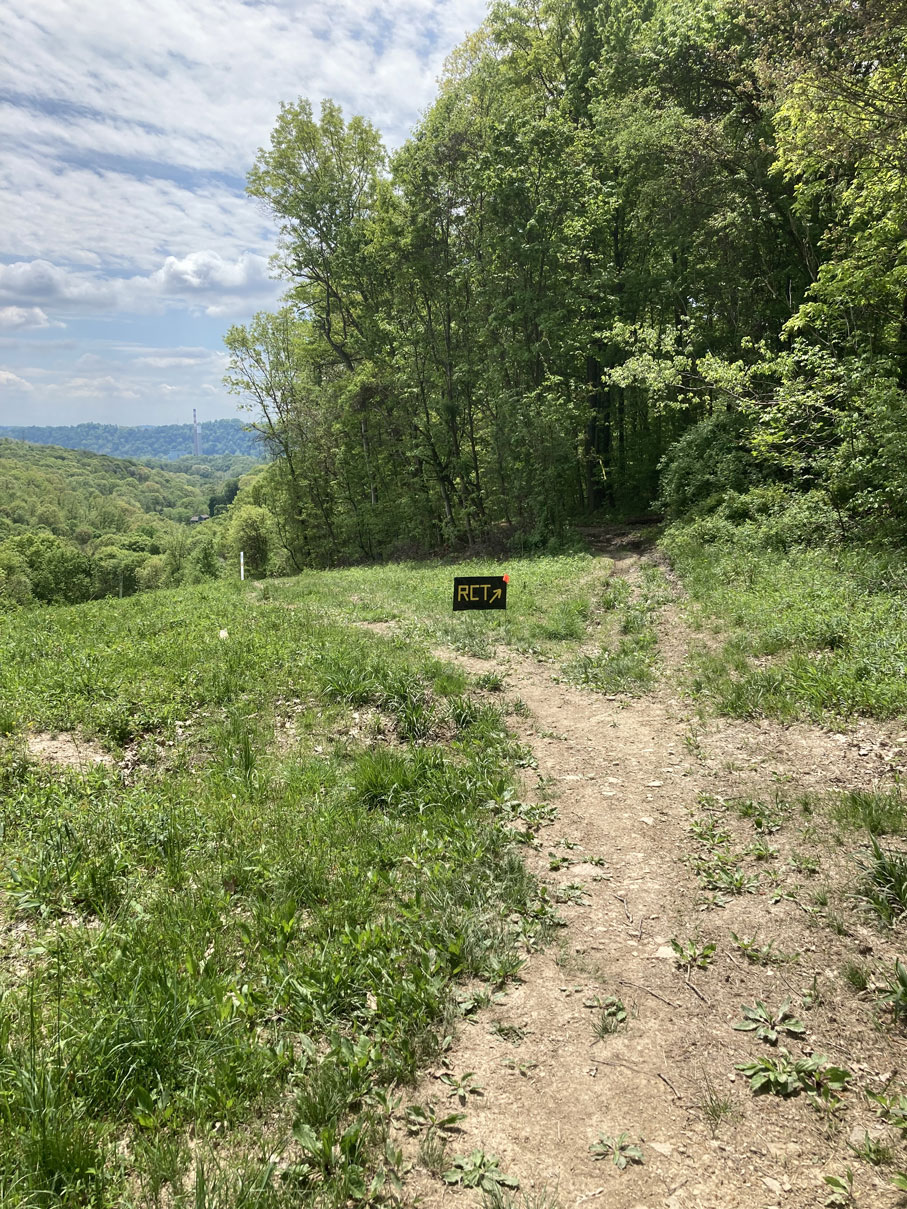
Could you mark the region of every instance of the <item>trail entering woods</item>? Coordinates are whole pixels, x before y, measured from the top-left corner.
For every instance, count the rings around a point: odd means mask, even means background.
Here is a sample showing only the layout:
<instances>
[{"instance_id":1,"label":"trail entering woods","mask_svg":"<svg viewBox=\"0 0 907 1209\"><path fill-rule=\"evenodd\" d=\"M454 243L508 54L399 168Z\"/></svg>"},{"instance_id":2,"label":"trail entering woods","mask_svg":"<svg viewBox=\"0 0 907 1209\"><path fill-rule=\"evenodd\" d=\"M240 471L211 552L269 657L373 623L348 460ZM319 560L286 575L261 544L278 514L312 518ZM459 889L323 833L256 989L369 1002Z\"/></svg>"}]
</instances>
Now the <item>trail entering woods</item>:
<instances>
[{"instance_id":1,"label":"trail entering woods","mask_svg":"<svg viewBox=\"0 0 907 1209\"><path fill-rule=\"evenodd\" d=\"M662 610L658 625L661 671L654 689L640 697L608 697L558 682L554 665L498 651L508 695L520 697L530 709L515 728L534 753L538 779L526 777L526 801L546 788L558 810L526 861L547 885L566 923L546 949L534 952L501 1001L465 1020L443 1064L429 1073L407 1102L451 1104L440 1076L470 1073L484 1093L468 1095L467 1116L448 1148L447 1161L478 1149L498 1157L500 1170L519 1179L523 1194L548 1191L565 1207L593 1200L610 1208L725 1209L732 1206L815 1206L829 1193L821 1178L857 1166L847 1139L883 1135L857 1086L880 1088L906 1056L901 1039L871 1028L872 1011L841 984L840 969L851 955L888 953L877 931L849 920L842 934L825 925L810 896L815 886L852 876L853 854L827 844L818 823L809 837L790 802L798 794L874 784L886 768L867 757L868 727L845 731L699 717L680 689L679 672L690 640L674 585L675 599ZM757 999L776 1009L787 998L807 1029L802 1039L786 1042L796 1058L815 1050L852 1072L854 1089L836 1111L817 1110L806 1098L755 1097L734 1064L780 1053L732 1027ZM718 828L740 855L744 893L705 893L690 860L700 850L690 826ZM407 1191L427 1207L461 1203L468 1193L444 1185L413 1152ZM595 1161L589 1149L601 1135L622 1135L642 1147L644 1162L621 1170L608 1159ZM862 1205L897 1205L884 1171L862 1164L854 1177ZM612 572L635 582L650 555L603 538L597 544L615 560ZM725 802L763 802L771 844L762 863L750 854L761 837L751 817L738 817ZM705 968L679 969L671 938L702 948L715 941L717 952ZM609 997L621 1000L629 1018L597 1040L595 1026ZM765 964L753 963L732 939L731 932L770 948ZM490 662L442 652L472 673L488 672ZM821 874L803 864L804 851L818 856Z\"/></svg>"}]
</instances>

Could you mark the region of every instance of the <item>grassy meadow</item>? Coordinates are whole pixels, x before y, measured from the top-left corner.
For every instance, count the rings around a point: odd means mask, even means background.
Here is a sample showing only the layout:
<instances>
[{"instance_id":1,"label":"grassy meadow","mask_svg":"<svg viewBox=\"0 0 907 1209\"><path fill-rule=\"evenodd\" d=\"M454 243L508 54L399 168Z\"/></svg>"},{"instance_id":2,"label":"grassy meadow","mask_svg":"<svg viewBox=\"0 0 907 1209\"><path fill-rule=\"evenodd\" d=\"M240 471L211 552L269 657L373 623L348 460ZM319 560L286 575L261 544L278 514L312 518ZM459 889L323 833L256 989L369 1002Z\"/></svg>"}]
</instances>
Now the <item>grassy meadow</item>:
<instances>
[{"instance_id":1,"label":"grassy meadow","mask_svg":"<svg viewBox=\"0 0 907 1209\"><path fill-rule=\"evenodd\" d=\"M462 1016L502 991L558 921L545 889L526 872L520 850L557 808L531 801L532 756L513 736L508 720L526 707L508 694L494 654L508 649L551 663L553 674L607 693L643 692L659 675L655 621L670 592L659 568L642 564L630 579L612 576L608 559L566 554L502 562L493 570L510 574L507 612L451 614L452 576L490 570L488 564L399 564L304 574L292 580L207 585L79 605L7 612L0 628L0 1202L5 1206L267 1207L377 1202L394 1191L406 1165L388 1126L420 1071L442 1058ZM667 533L666 546L690 594L690 617L707 637L684 674L694 697L720 713L791 718L902 714L907 704L905 586L897 567L862 556L707 542L681 530ZM907 910L904 858L874 841L858 892L888 927ZM883 836L903 832L901 794L882 790L822 804L846 828ZM29 738L71 732L109 762L50 763L30 750ZM443 1103L418 1107L424 1163L430 1167L454 1110ZM473 674L437 657L442 644L481 660ZM450 1086L467 1085L469 1073L453 1069Z\"/></svg>"},{"instance_id":2,"label":"grassy meadow","mask_svg":"<svg viewBox=\"0 0 907 1209\"><path fill-rule=\"evenodd\" d=\"M707 523L669 530L663 542L692 600L692 622L705 634L717 635L717 641L703 642L691 658L691 688L717 712L732 716L822 720L860 716L893 719L907 714L907 566L900 557L867 549L829 547L780 549L766 542L758 526L711 526Z\"/></svg>"},{"instance_id":3,"label":"grassy meadow","mask_svg":"<svg viewBox=\"0 0 907 1209\"><path fill-rule=\"evenodd\" d=\"M480 658L490 658L500 643L525 654L546 655L563 650L563 644L584 639L593 613L608 608L606 598L609 587L608 563L582 552L544 557L503 560L494 568L489 560L461 562L440 567L433 562L403 562L379 566L343 568L326 574L302 575L291 580L262 585L263 597L305 606L325 617L341 617L360 622L395 622L395 630L407 643L446 644L461 652ZM506 611L452 613L452 577L490 572L511 574Z\"/></svg>"},{"instance_id":4,"label":"grassy meadow","mask_svg":"<svg viewBox=\"0 0 907 1209\"><path fill-rule=\"evenodd\" d=\"M450 616L451 568L398 566L305 575L284 584L214 585L5 615L0 637L0 1202L9 1206L331 1204L378 1197L398 1179L401 1157L388 1142L388 1117L408 1081L447 1046L459 1012L454 987L465 980L489 996L517 974L525 953L556 920L552 906L525 870L518 851L542 816L515 791L515 771L530 761L507 729L508 709L494 665L475 679L431 654L442 638L479 654L501 641L553 657L573 651L606 590L608 564L582 555L513 562L508 613ZM29 734L71 731L109 752L110 763L50 764L29 755ZM400 618L403 632L392 638L349 622Z\"/></svg>"},{"instance_id":5,"label":"grassy meadow","mask_svg":"<svg viewBox=\"0 0 907 1209\"><path fill-rule=\"evenodd\" d=\"M452 613L452 576L480 574L488 569L487 562L463 562L441 570L431 563L392 564L378 568L350 568L263 586L265 598L306 605L327 617L347 616L366 623L392 622L398 644L446 645L474 658L491 660L499 647L557 664L564 679L608 693L641 691L653 684L657 663L656 613L671 596L662 573L656 566L642 566L637 584L610 574L611 561L583 553L513 560L500 565L511 572L507 611Z\"/></svg>"}]
</instances>

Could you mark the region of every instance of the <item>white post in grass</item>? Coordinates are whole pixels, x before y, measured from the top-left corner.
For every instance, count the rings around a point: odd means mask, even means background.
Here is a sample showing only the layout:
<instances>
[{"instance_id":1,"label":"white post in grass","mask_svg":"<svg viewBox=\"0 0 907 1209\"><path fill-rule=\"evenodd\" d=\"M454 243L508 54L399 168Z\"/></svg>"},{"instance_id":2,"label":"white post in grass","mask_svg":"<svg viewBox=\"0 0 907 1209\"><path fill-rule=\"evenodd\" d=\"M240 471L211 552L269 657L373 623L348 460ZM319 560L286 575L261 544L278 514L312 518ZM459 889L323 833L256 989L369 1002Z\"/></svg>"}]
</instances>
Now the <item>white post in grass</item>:
<instances>
[{"instance_id":1,"label":"white post in grass","mask_svg":"<svg viewBox=\"0 0 907 1209\"><path fill-rule=\"evenodd\" d=\"M244 552L240 550L240 576L242 582L244 579Z\"/></svg>"}]
</instances>

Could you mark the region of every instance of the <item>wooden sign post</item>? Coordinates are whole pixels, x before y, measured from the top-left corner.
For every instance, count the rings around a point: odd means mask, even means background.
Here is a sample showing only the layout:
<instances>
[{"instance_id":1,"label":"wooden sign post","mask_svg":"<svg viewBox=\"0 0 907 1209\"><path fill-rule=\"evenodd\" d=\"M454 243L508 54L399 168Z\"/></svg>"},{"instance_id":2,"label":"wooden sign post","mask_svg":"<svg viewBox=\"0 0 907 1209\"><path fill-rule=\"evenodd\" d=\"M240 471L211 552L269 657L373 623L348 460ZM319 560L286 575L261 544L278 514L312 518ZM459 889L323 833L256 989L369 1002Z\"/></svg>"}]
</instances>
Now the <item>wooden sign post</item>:
<instances>
[{"instance_id":1,"label":"wooden sign post","mask_svg":"<svg viewBox=\"0 0 907 1209\"><path fill-rule=\"evenodd\" d=\"M453 599L453 611L500 609L506 609L506 598L509 575L501 576L471 576L454 578Z\"/></svg>"}]
</instances>

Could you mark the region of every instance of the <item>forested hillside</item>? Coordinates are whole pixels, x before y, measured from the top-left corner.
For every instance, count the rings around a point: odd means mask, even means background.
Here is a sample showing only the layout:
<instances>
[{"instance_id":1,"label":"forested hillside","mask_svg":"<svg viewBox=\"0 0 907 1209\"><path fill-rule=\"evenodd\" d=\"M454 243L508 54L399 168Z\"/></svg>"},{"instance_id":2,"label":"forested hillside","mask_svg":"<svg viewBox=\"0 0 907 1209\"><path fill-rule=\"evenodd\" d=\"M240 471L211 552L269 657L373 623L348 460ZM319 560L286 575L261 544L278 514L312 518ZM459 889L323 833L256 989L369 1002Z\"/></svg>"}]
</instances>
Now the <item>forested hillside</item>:
<instances>
[{"instance_id":1,"label":"forested hillside","mask_svg":"<svg viewBox=\"0 0 907 1209\"><path fill-rule=\"evenodd\" d=\"M193 426L189 424L153 425L132 427L109 424L85 423L71 426L14 426L0 427L0 439L7 438L36 444L91 451L126 458L176 459L190 456L193 452ZM254 435L247 431L240 420L221 419L200 423L200 448L203 455L246 455L261 461L261 448Z\"/></svg>"},{"instance_id":2,"label":"forested hillside","mask_svg":"<svg viewBox=\"0 0 907 1209\"><path fill-rule=\"evenodd\" d=\"M285 105L249 176L249 191L266 204L281 230L279 256L288 289L284 309L228 331L229 385L250 407L275 461L261 490L293 566L464 542L517 531L540 540L575 516L659 507L674 516L722 510L729 521L794 512L798 538L901 537L904 531L907 359L907 38L903 0L834 0L822 5L775 0L520 0L493 4L486 22L450 59L435 101L403 147L389 156L371 123L326 101L317 117L306 99Z\"/></svg>"},{"instance_id":3,"label":"forested hillside","mask_svg":"<svg viewBox=\"0 0 907 1209\"><path fill-rule=\"evenodd\" d=\"M231 531L224 523L191 526L193 516L222 513L237 495L240 481L203 464L180 474L97 454L0 439L0 610L9 605L56 602L74 603L110 594L130 594L138 589L174 585L213 577L220 571L219 557L228 551Z\"/></svg>"}]
</instances>

